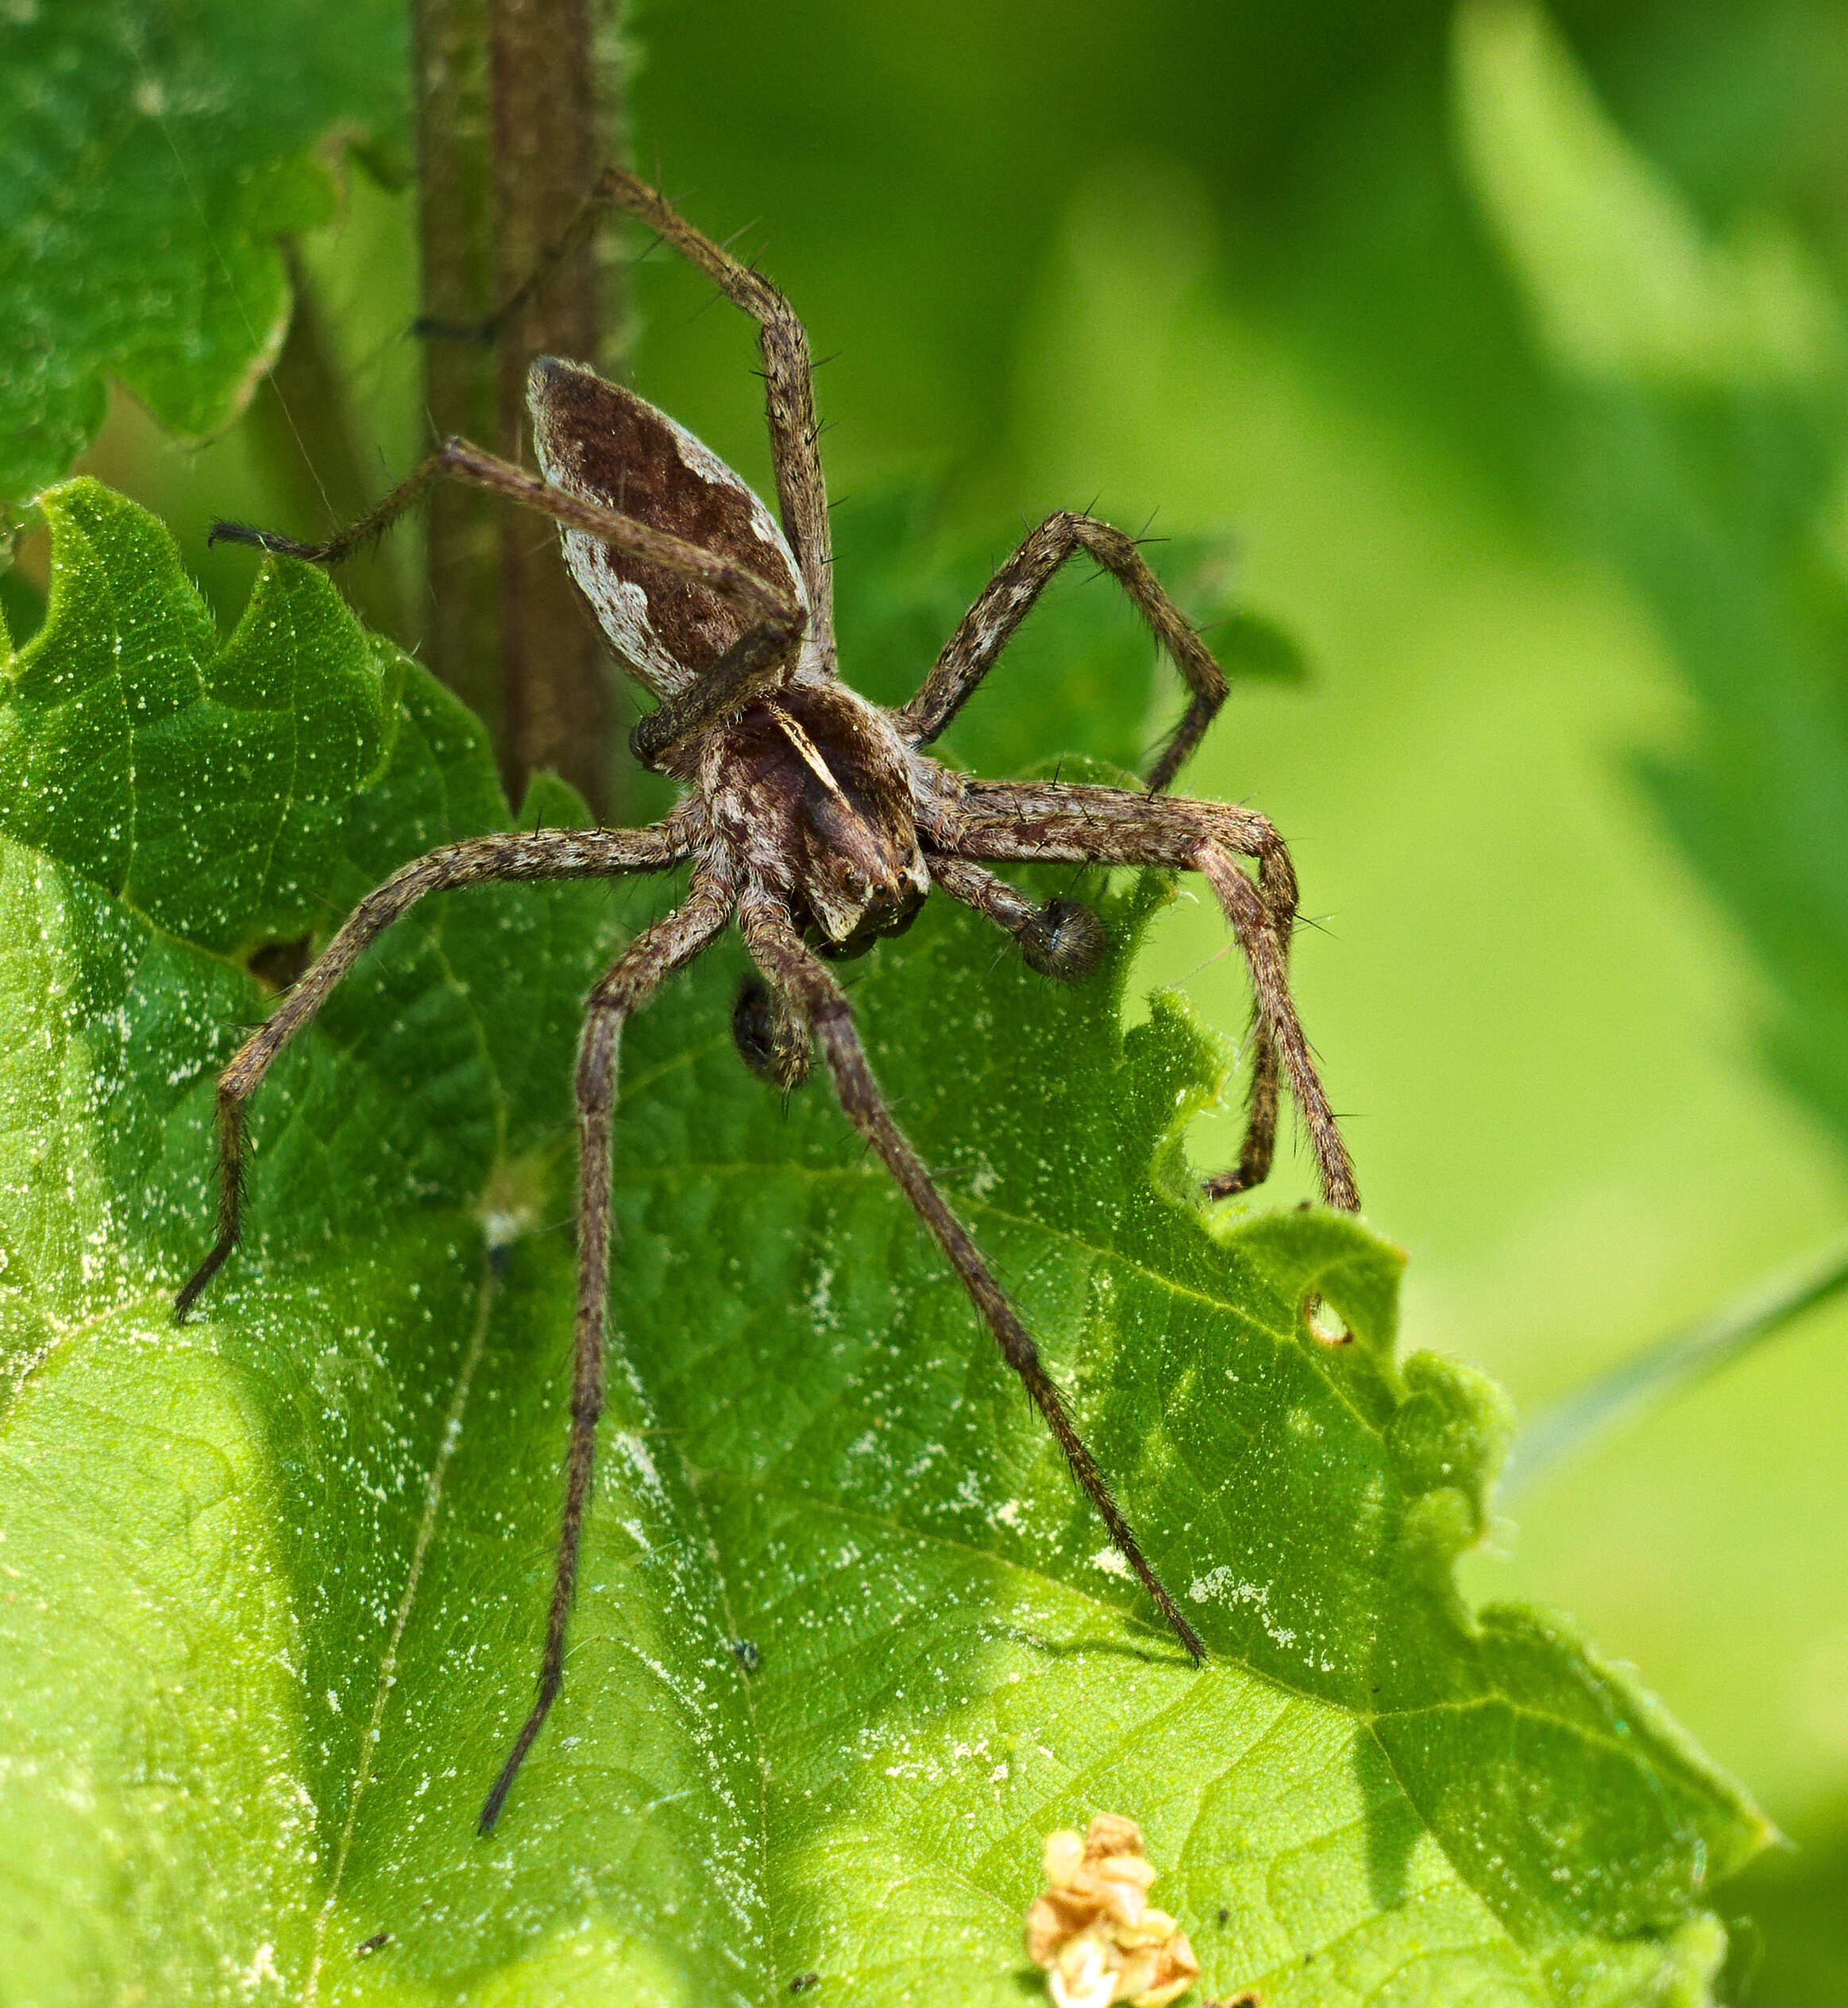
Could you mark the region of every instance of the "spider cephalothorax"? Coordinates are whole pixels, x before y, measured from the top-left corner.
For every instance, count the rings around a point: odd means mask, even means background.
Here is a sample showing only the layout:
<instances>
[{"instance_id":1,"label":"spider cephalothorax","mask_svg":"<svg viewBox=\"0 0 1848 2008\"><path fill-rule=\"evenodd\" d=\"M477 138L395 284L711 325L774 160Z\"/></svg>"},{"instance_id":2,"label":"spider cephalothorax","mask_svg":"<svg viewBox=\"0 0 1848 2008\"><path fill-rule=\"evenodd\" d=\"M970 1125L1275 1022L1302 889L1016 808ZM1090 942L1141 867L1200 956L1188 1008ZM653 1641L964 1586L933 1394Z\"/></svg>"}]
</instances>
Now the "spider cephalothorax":
<instances>
[{"instance_id":1,"label":"spider cephalothorax","mask_svg":"<svg viewBox=\"0 0 1848 2008\"><path fill-rule=\"evenodd\" d=\"M1218 1198L1260 1183L1270 1168L1283 1083L1302 1114L1329 1205L1357 1209L1352 1171L1291 1002L1286 971L1298 894L1287 850L1265 818L1234 805L1165 798L1163 793L1225 696L1223 674L1124 534L1085 515L1055 514L1028 538L976 600L909 703L887 711L840 682L834 651L829 534L804 331L776 289L685 222L654 190L616 168L602 176L553 263L609 207L640 216L759 322L781 523L736 474L664 413L582 365L543 357L532 366L528 398L542 479L459 440L449 440L367 519L319 546L229 525L215 532L318 562L334 562L383 528L425 485L446 474L503 494L558 521L571 573L623 666L658 701L631 736L637 757L682 784L677 808L649 828L513 832L447 845L404 866L364 901L219 1078L221 1201L218 1241L176 1300L185 1317L238 1238L244 1107L287 1040L306 1025L366 945L426 892L488 881L691 869L686 898L637 936L590 991L576 1076L580 1130L579 1280L565 1502L538 1697L481 1813L489 1828L557 1692L603 1393L613 1114L619 1033L625 1018L735 921L758 973L738 993L731 1031L745 1064L785 1091L801 1084L818 1048L845 1113L905 1192L1031 1396L1116 1545L1190 1653L1201 1644L1143 1554L1010 1302L893 1118L868 1065L844 991L826 965L904 931L933 889L976 909L1014 939L1031 967L1066 981L1090 974L1104 945L1096 916L1067 898L1038 905L986 867L1000 862L1157 866L1204 875L1243 950L1255 990L1248 1124L1238 1165L1204 1187ZM1186 682L1192 700L1139 790L978 781L924 752L974 691L1059 566L1081 550L1114 575Z\"/></svg>"},{"instance_id":2,"label":"spider cephalothorax","mask_svg":"<svg viewBox=\"0 0 1848 2008\"><path fill-rule=\"evenodd\" d=\"M784 897L806 938L830 958L847 958L909 927L931 887L929 872L919 842L906 748L885 715L837 682L797 683L707 733L700 761L700 791L735 864Z\"/></svg>"}]
</instances>

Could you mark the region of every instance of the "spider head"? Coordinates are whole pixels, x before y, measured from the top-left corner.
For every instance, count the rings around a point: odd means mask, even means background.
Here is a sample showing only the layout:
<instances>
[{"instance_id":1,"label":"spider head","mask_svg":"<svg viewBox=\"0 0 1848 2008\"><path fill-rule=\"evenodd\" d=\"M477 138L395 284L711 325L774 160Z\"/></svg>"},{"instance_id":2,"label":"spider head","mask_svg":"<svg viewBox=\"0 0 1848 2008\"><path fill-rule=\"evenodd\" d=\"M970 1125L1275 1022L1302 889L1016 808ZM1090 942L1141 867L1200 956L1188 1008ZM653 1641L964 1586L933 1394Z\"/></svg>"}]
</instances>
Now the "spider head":
<instances>
[{"instance_id":1,"label":"spider head","mask_svg":"<svg viewBox=\"0 0 1848 2008\"><path fill-rule=\"evenodd\" d=\"M751 708L714 742L714 780L708 789L716 822L748 868L782 891L811 945L831 959L854 956L909 927L930 889L930 876L920 848L903 747L883 715L840 683L797 684Z\"/></svg>"},{"instance_id":2,"label":"spider head","mask_svg":"<svg viewBox=\"0 0 1848 2008\"><path fill-rule=\"evenodd\" d=\"M905 801L902 817L880 815L877 804L843 790L839 793L819 789L803 801L798 820L804 865L799 890L811 923L810 936L819 952L831 959L848 959L865 952L879 940L902 933L910 927L929 890L929 881Z\"/></svg>"}]
</instances>

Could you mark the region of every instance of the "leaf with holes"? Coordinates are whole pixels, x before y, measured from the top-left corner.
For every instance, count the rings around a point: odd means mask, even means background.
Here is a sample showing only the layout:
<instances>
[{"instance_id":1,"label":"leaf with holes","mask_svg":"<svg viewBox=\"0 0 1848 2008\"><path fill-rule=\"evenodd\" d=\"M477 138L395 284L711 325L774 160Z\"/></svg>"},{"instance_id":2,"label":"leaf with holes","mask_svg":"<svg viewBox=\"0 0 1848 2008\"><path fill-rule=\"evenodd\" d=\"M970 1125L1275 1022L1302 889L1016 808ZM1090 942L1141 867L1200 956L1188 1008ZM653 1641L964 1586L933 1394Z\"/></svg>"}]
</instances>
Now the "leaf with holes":
<instances>
[{"instance_id":1,"label":"leaf with holes","mask_svg":"<svg viewBox=\"0 0 1848 2008\"><path fill-rule=\"evenodd\" d=\"M0 340L0 502L21 500L65 472L102 426L107 378L118 380L172 431L191 438L211 434L236 417L281 344L291 303L277 237L329 221L337 198L330 137L396 139L403 119L404 9L386 0L271 0L263 7L212 0L151 8L117 0L25 0L0 10L0 293L11 318Z\"/></svg>"},{"instance_id":2,"label":"leaf with holes","mask_svg":"<svg viewBox=\"0 0 1848 2008\"><path fill-rule=\"evenodd\" d=\"M175 1330L168 1303L208 1232L210 1074L265 1003L252 969L419 848L505 822L480 730L414 666L362 634L314 573L272 564L231 638L214 635L157 525L87 482L53 493L54 588L45 628L14 660L0 713L0 1323L16 1386L0 1432L2 1961L21 1998L402 2002L766 2003L813 1974L816 2000L1016 2004L1036 1991L1019 1938L1045 1831L1104 1809L1137 1818L1212 1991L1257 1985L1268 2002L1693 2001L1722 1948L1703 1894L1766 1837L1750 1805L1562 1620L1460 1605L1450 1563L1478 1535L1504 1420L1494 1390L1450 1361L1393 1356L1399 1254L1356 1221L1319 1211L1209 1216L1192 1196L1182 1133L1225 1084L1229 1056L1171 997L1122 1031L1124 971L1160 884L1101 893L1117 949L1108 981L1054 990L942 903L865 965L854 996L905 1121L1016 1292L1151 1550L1212 1649L1197 1671L1154 1621L912 1218L814 1085L785 1106L737 1064L726 1025L737 956L722 950L636 1023L624 1057L612 1388L565 1692L490 1840L473 1819L531 1690L557 1504L571 1296L569 1068L577 998L647 902L627 887L482 888L427 903L376 949L265 1087L255 1116L252 1234L193 1326ZM554 790L523 813L569 816Z\"/></svg>"}]
</instances>

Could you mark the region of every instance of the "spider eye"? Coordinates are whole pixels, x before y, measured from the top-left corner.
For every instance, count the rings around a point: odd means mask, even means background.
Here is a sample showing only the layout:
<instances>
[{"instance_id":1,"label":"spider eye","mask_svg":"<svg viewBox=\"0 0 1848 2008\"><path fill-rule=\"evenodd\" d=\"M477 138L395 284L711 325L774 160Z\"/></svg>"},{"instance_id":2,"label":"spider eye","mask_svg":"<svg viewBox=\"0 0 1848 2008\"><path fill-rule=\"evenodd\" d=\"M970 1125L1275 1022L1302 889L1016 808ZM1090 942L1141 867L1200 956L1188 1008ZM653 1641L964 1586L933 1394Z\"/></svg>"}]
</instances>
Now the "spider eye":
<instances>
[{"instance_id":1,"label":"spider eye","mask_svg":"<svg viewBox=\"0 0 1848 2008\"><path fill-rule=\"evenodd\" d=\"M1017 933L1024 961L1037 973L1063 981L1076 982L1090 975L1100 963L1107 944L1104 925L1091 909L1078 902L1061 898L1047 902Z\"/></svg>"}]
</instances>

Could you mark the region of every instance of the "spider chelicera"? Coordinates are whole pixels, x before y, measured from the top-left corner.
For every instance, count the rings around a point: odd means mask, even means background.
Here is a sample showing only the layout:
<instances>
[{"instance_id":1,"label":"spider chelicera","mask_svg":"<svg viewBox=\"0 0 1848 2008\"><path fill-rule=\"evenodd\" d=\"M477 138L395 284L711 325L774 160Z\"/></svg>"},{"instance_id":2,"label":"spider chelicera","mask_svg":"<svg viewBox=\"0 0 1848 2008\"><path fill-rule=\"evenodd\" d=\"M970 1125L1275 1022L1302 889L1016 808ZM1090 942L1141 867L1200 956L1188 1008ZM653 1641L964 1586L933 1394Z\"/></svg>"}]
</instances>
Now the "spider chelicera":
<instances>
[{"instance_id":1,"label":"spider chelicera","mask_svg":"<svg viewBox=\"0 0 1848 2008\"><path fill-rule=\"evenodd\" d=\"M874 706L839 679L833 634L830 535L804 329L776 288L684 221L658 192L621 168L605 170L546 265L495 319L512 313L606 210L642 218L758 322L781 525L738 476L668 416L582 365L545 357L532 365L527 396L541 477L452 438L365 519L320 546L230 524L214 534L329 564L377 534L432 481L446 476L496 492L557 521L570 572L623 665L658 701L631 735L635 755L685 790L673 812L650 828L500 833L444 846L404 866L365 899L219 1078L217 1096L221 1198L217 1241L176 1301L183 1319L238 1240L245 1105L286 1043L305 1027L368 944L426 893L492 881L599 877L692 867L685 900L637 936L589 993L576 1073L580 1141L575 1348L565 1502L538 1696L479 1817L488 1831L558 1689L604 1389L613 1119L619 1037L625 1018L735 921L758 973L738 995L732 1031L746 1064L785 1090L803 1080L818 1045L845 1114L890 1172L1026 1388L1114 1543L1190 1655L1203 1648L1143 1554L1013 1307L885 1105L829 963L905 931L933 887L978 910L1011 936L1036 971L1075 981L1098 964L1102 930L1089 909L1063 898L1039 906L985 867L1011 861L1147 866L1201 872L1218 899L1248 965L1255 994L1248 1126L1237 1166L1205 1184L1217 1198L1258 1184L1270 1170L1283 1082L1301 1113L1329 1205L1358 1209L1353 1172L1293 1006L1286 971L1298 894L1288 852L1268 821L1244 807L1163 796L1225 698L1225 675L1125 534L1084 514L1055 513L1028 537L971 606L912 699L894 710ZM1055 571L1080 551L1113 573L1186 682L1192 700L1147 774L1145 790L981 781L924 754L977 688Z\"/></svg>"}]
</instances>

